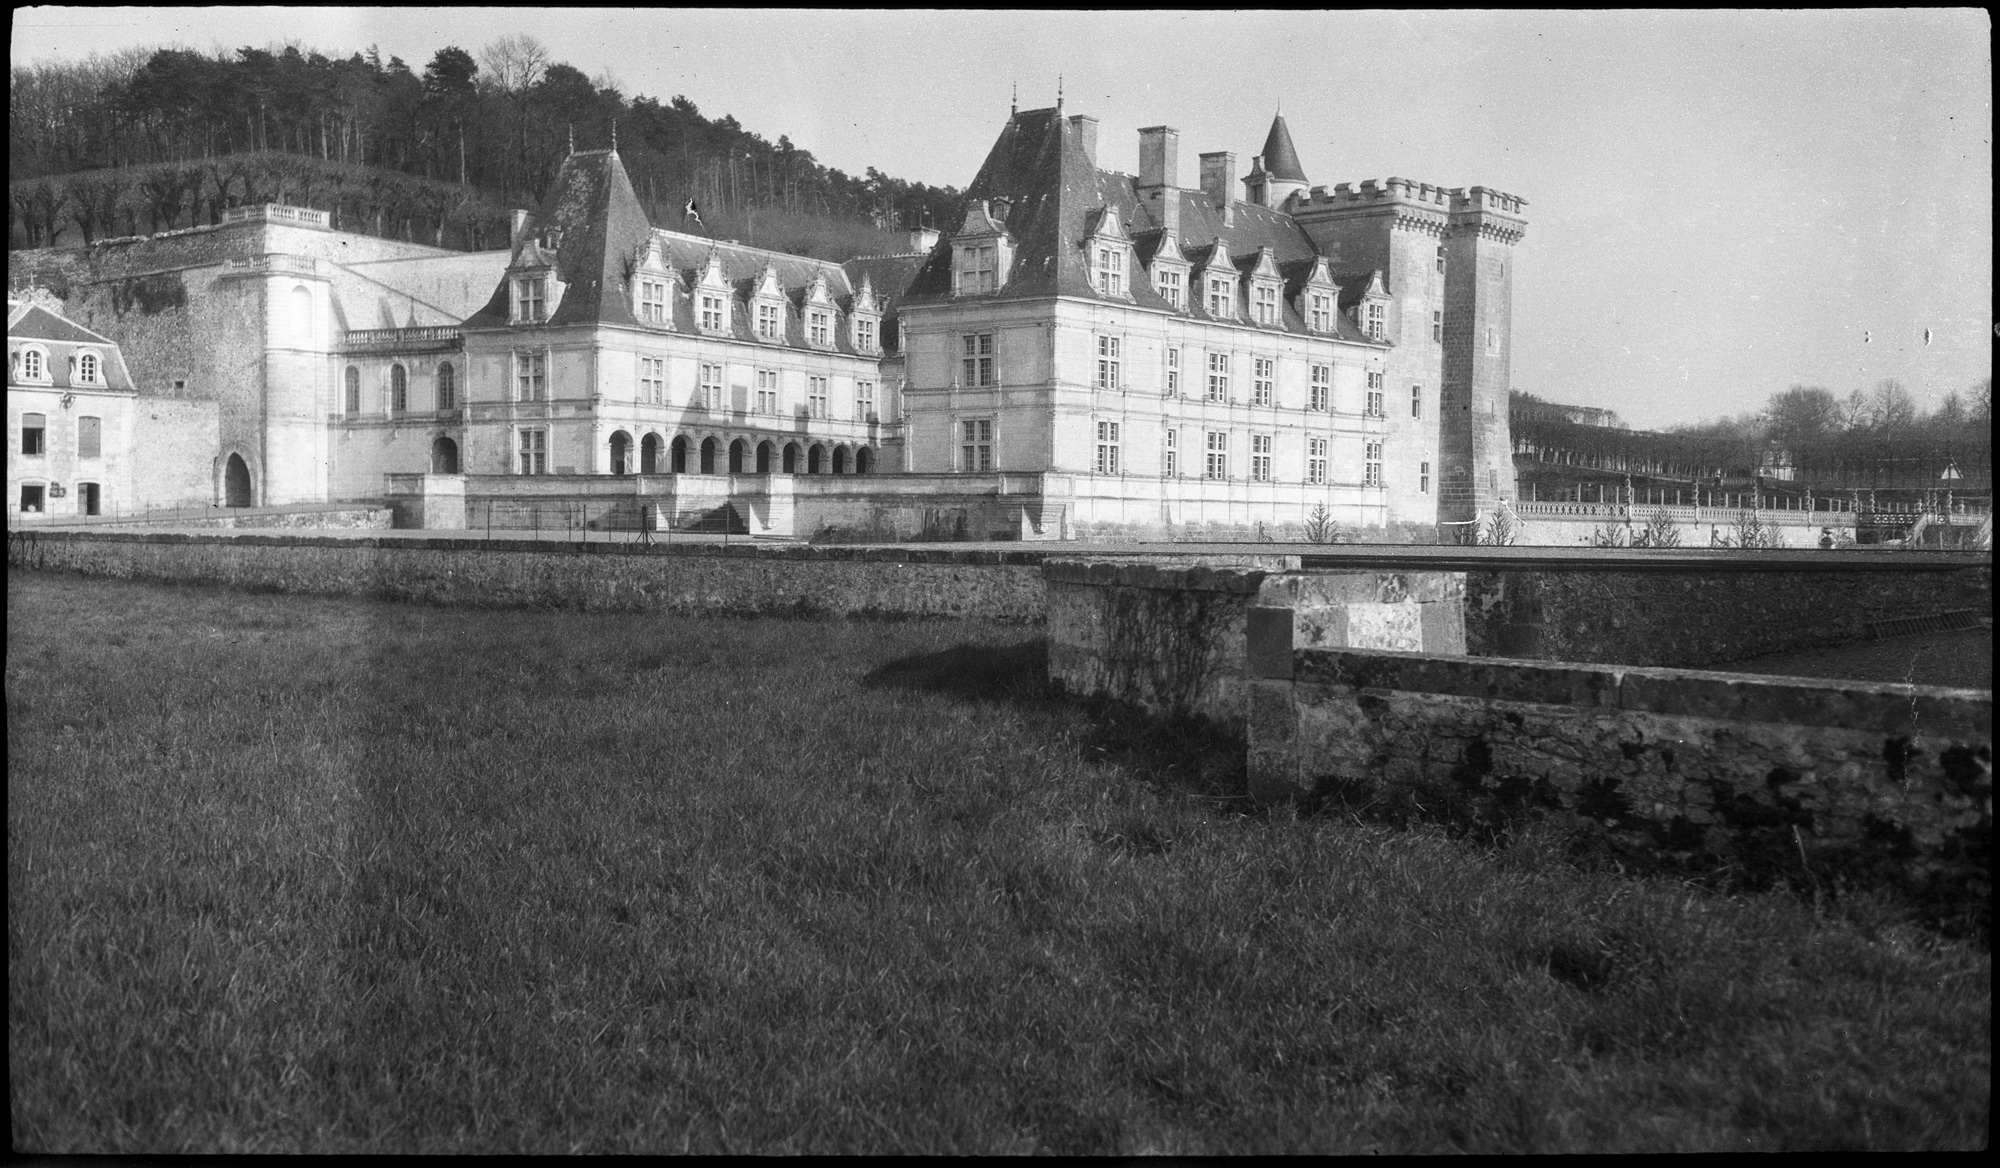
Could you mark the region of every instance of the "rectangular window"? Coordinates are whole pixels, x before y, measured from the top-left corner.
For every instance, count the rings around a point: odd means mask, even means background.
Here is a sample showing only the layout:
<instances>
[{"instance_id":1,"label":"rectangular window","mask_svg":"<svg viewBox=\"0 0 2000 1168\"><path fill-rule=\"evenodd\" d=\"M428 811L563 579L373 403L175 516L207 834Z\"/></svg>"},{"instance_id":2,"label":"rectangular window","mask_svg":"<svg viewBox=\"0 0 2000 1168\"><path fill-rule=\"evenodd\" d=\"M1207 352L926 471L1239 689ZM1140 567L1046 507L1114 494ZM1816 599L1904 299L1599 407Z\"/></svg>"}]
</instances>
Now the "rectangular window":
<instances>
[{"instance_id":1,"label":"rectangular window","mask_svg":"<svg viewBox=\"0 0 2000 1168\"><path fill-rule=\"evenodd\" d=\"M1098 361L1097 388L1102 391L1115 392L1120 389L1120 338L1101 336L1097 338Z\"/></svg>"},{"instance_id":2,"label":"rectangular window","mask_svg":"<svg viewBox=\"0 0 2000 1168\"><path fill-rule=\"evenodd\" d=\"M547 431L540 429L524 429L519 432L519 473L525 475L539 475L547 473Z\"/></svg>"},{"instance_id":3,"label":"rectangular window","mask_svg":"<svg viewBox=\"0 0 2000 1168\"><path fill-rule=\"evenodd\" d=\"M756 381L755 411L760 414L776 415L779 410L779 376L776 370L758 370L755 375Z\"/></svg>"},{"instance_id":4,"label":"rectangular window","mask_svg":"<svg viewBox=\"0 0 2000 1168\"><path fill-rule=\"evenodd\" d=\"M456 382L456 373L455 366L448 362L439 365L435 377L435 393L438 410L444 411L457 409Z\"/></svg>"},{"instance_id":5,"label":"rectangular window","mask_svg":"<svg viewBox=\"0 0 2000 1168\"><path fill-rule=\"evenodd\" d=\"M1384 417L1384 393L1379 390L1369 390L1366 395L1364 412L1367 417Z\"/></svg>"},{"instance_id":6,"label":"rectangular window","mask_svg":"<svg viewBox=\"0 0 2000 1168\"><path fill-rule=\"evenodd\" d=\"M533 323L546 321L545 304L545 285L541 277L523 277L515 279L516 301L516 318L518 322Z\"/></svg>"},{"instance_id":7,"label":"rectangular window","mask_svg":"<svg viewBox=\"0 0 2000 1168\"><path fill-rule=\"evenodd\" d=\"M516 353L517 399L525 401L539 401L546 399L546 356L541 353Z\"/></svg>"},{"instance_id":8,"label":"rectangular window","mask_svg":"<svg viewBox=\"0 0 2000 1168\"><path fill-rule=\"evenodd\" d=\"M664 324L667 320L667 295L665 282L657 280L642 279L640 283L640 319L642 323L655 324Z\"/></svg>"},{"instance_id":9,"label":"rectangular window","mask_svg":"<svg viewBox=\"0 0 2000 1168\"><path fill-rule=\"evenodd\" d=\"M959 288L959 294L976 294L993 292L997 289L996 272L996 249L993 245L961 248L961 262Z\"/></svg>"},{"instance_id":10,"label":"rectangular window","mask_svg":"<svg viewBox=\"0 0 2000 1168\"><path fill-rule=\"evenodd\" d=\"M992 421L988 419L965 420L961 424L962 441L960 470L966 472L978 472L989 471L993 468L992 445Z\"/></svg>"},{"instance_id":11,"label":"rectangular window","mask_svg":"<svg viewBox=\"0 0 2000 1168\"><path fill-rule=\"evenodd\" d=\"M1322 437L1308 437L1307 442L1307 483L1323 485L1327 482L1329 439Z\"/></svg>"},{"instance_id":12,"label":"rectangular window","mask_svg":"<svg viewBox=\"0 0 2000 1168\"><path fill-rule=\"evenodd\" d=\"M1275 285L1259 284L1254 287L1256 303L1257 323L1271 325L1278 323L1278 292Z\"/></svg>"},{"instance_id":13,"label":"rectangular window","mask_svg":"<svg viewBox=\"0 0 2000 1168\"><path fill-rule=\"evenodd\" d=\"M1159 295L1175 309L1185 308L1183 281L1182 273L1176 270L1162 270L1157 273Z\"/></svg>"},{"instance_id":14,"label":"rectangular window","mask_svg":"<svg viewBox=\"0 0 2000 1168\"><path fill-rule=\"evenodd\" d=\"M1227 432L1213 431L1206 433L1206 458L1205 477L1213 479L1227 479Z\"/></svg>"},{"instance_id":15,"label":"rectangular window","mask_svg":"<svg viewBox=\"0 0 2000 1168\"><path fill-rule=\"evenodd\" d=\"M1331 366L1314 364L1310 370L1310 391L1309 408L1318 411L1330 411L1331 383Z\"/></svg>"},{"instance_id":16,"label":"rectangular window","mask_svg":"<svg viewBox=\"0 0 2000 1168\"><path fill-rule=\"evenodd\" d=\"M1369 440L1366 444L1366 461L1364 486L1381 487L1383 483L1382 456L1382 442Z\"/></svg>"},{"instance_id":17,"label":"rectangular window","mask_svg":"<svg viewBox=\"0 0 2000 1168\"><path fill-rule=\"evenodd\" d=\"M828 346L831 342L831 315L823 311L810 313L808 338L810 343L817 346Z\"/></svg>"},{"instance_id":18,"label":"rectangular window","mask_svg":"<svg viewBox=\"0 0 2000 1168\"><path fill-rule=\"evenodd\" d=\"M1180 349L1170 347L1165 350L1165 373L1164 394L1171 397L1180 395Z\"/></svg>"},{"instance_id":19,"label":"rectangular window","mask_svg":"<svg viewBox=\"0 0 2000 1168\"><path fill-rule=\"evenodd\" d=\"M1414 419L1423 417L1422 404L1422 385L1412 385L1410 395L1411 415Z\"/></svg>"},{"instance_id":20,"label":"rectangular window","mask_svg":"<svg viewBox=\"0 0 2000 1168\"><path fill-rule=\"evenodd\" d=\"M1123 295L1124 262L1122 249L1103 247L1097 248L1098 262L1097 266L1099 290L1104 294L1115 295Z\"/></svg>"},{"instance_id":21,"label":"rectangular window","mask_svg":"<svg viewBox=\"0 0 2000 1168\"><path fill-rule=\"evenodd\" d=\"M78 459L97 459L101 457L101 419L93 416L83 416L78 418L77 444L78 448L77 455Z\"/></svg>"},{"instance_id":22,"label":"rectangular window","mask_svg":"<svg viewBox=\"0 0 2000 1168\"><path fill-rule=\"evenodd\" d=\"M829 416L829 378L821 376L809 376L807 380L808 390L808 409L811 416L817 418L825 418Z\"/></svg>"},{"instance_id":23,"label":"rectangular window","mask_svg":"<svg viewBox=\"0 0 2000 1168\"><path fill-rule=\"evenodd\" d=\"M723 365L705 363L700 365L699 398L697 404L706 411L717 412L722 408L723 398Z\"/></svg>"},{"instance_id":24,"label":"rectangular window","mask_svg":"<svg viewBox=\"0 0 2000 1168\"><path fill-rule=\"evenodd\" d=\"M1208 381L1207 400L1220 402L1228 400L1229 358L1227 354L1211 352L1208 356Z\"/></svg>"},{"instance_id":25,"label":"rectangular window","mask_svg":"<svg viewBox=\"0 0 2000 1168\"><path fill-rule=\"evenodd\" d=\"M1162 468L1163 477L1177 477L1178 473L1177 462L1177 431L1169 427L1165 432L1165 441Z\"/></svg>"},{"instance_id":26,"label":"rectangular window","mask_svg":"<svg viewBox=\"0 0 2000 1168\"><path fill-rule=\"evenodd\" d=\"M42 513L45 503L45 487L40 484L23 484L21 488L19 509L22 514Z\"/></svg>"},{"instance_id":27,"label":"rectangular window","mask_svg":"<svg viewBox=\"0 0 2000 1168\"><path fill-rule=\"evenodd\" d=\"M720 331L726 328L726 317L724 300L720 296L704 294L699 298L700 310L700 327L705 330Z\"/></svg>"},{"instance_id":28,"label":"rectangular window","mask_svg":"<svg viewBox=\"0 0 2000 1168\"><path fill-rule=\"evenodd\" d=\"M1208 282L1208 310L1210 315L1219 319L1227 319L1233 315L1230 310L1233 297L1233 289L1229 280L1225 278L1211 278Z\"/></svg>"},{"instance_id":29,"label":"rectangular window","mask_svg":"<svg viewBox=\"0 0 2000 1168\"><path fill-rule=\"evenodd\" d=\"M1443 338L1442 311L1433 311L1433 338L1434 342L1441 342Z\"/></svg>"},{"instance_id":30,"label":"rectangular window","mask_svg":"<svg viewBox=\"0 0 2000 1168\"><path fill-rule=\"evenodd\" d=\"M1251 479L1258 481L1271 481L1271 453L1273 438L1268 435L1251 435Z\"/></svg>"},{"instance_id":31,"label":"rectangular window","mask_svg":"<svg viewBox=\"0 0 2000 1168\"><path fill-rule=\"evenodd\" d=\"M994 359L994 336L990 333L963 335L963 385L970 387L996 385Z\"/></svg>"},{"instance_id":32,"label":"rectangular window","mask_svg":"<svg viewBox=\"0 0 2000 1168\"><path fill-rule=\"evenodd\" d=\"M1271 406L1274 400L1274 363L1272 359L1256 358L1254 362L1253 395L1253 403L1262 406Z\"/></svg>"},{"instance_id":33,"label":"rectangular window","mask_svg":"<svg viewBox=\"0 0 2000 1168\"><path fill-rule=\"evenodd\" d=\"M757 309L757 334L763 340L776 341L782 339L782 311L780 306L771 304L758 304Z\"/></svg>"},{"instance_id":34,"label":"rectangular window","mask_svg":"<svg viewBox=\"0 0 2000 1168\"><path fill-rule=\"evenodd\" d=\"M876 333L876 322L872 319L863 318L854 321L856 347L863 352L872 352L877 348Z\"/></svg>"},{"instance_id":35,"label":"rectangular window","mask_svg":"<svg viewBox=\"0 0 2000 1168\"><path fill-rule=\"evenodd\" d=\"M1446 269L1446 260L1445 247L1439 244L1436 249L1435 260L1436 272L1443 273Z\"/></svg>"},{"instance_id":36,"label":"rectangular window","mask_svg":"<svg viewBox=\"0 0 2000 1168\"><path fill-rule=\"evenodd\" d=\"M397 413L408 412L408 386L407 373L401 364L392 365L390 372L391 394L390 392L391 411Z\"/></svg>"},{"instance_id":37,"label":"rectangular window","mask_svg":"<svg viewBox=\"0 0 2000 1168\"><path fill-rule=\"evenodd\" d=\"M1366 308L1366 332L1371 339L1379 341L1384 339L1385 329L1385 320L1384 307L1380 302L1368 304Z\"/></svg>"},{"instance_id":38,"label":"rectangular window","mask_svg":"<svg viewBox=\"0 0 2000 1168\"><path fill-rule=\"evenodd\" d=\"M1424 493L1428 493L1430 484L1430 466L1428 462L1420 462L1420 492Z\"/></svg>"},{"instance_id":39,"label":"rectangular window","mask_svg":"<svg viewBox=\"0 0 2000 1168\"><path fill-rule=\"evenodd\" d=\"M1115 422L1099 421L1096 425L1097 436L1096 459L1096 473L1108 475L1119 474L1119 424Z\"/></svg>"},{"instance_id":40,"label":"rectangular window","mask_svg":"<svg viewBox=\"0 0 2000 1168\"><path fill-rule=\"evenodd\" d=\"M640 371L639 402L651 404L665 404L665 365L664 358L641 357L639 361Z\"/></svg>"},{"instance_id":41,"label":"rectangular window","mask_svg":"<svg viewBox=\"0 0 2000 1168\"><path fill-rule=\"evenodd\" d=\"M30 457L42 457L45 453L45 443L46 427L45 415L38 413L27 413L22 415L22 455Z\"/></svg>"},{"instance_id":42,"label":"rectangular window","mask_svg":"<svg viewBox=\"0 0 2000 1168\"><path fill-rule=\"evenodd\" d=\"M1316 332L1330 332L1332 328L1332 301L1330 296L1316 293L1310 297L1310 316L1309 327Z\"/></svg>"}]
</instances>

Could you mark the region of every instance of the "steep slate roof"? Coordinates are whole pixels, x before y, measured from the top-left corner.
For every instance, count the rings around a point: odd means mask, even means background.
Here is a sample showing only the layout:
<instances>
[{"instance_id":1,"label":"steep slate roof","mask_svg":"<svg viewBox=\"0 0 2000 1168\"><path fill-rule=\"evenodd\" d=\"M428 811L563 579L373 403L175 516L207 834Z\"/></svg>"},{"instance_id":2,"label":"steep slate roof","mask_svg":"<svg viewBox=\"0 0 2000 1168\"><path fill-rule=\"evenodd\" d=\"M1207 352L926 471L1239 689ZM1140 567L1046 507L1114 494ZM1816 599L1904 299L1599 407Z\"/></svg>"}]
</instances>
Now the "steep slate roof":
<instances>
[{"instance_id":1,"label":"steep slate roof","mask_svg":"<svg viewBox=\"0 0 2000 1168\"><path fill-rule=\"evenodd\" d=\"M1302 182L1308 181L1304 172L1284 119L1280 113L1274 119L1261 155L1265 174L1275 179Z\"/></svg>"},{"instance_id":2,"label":"steep slate roof","mask_svg":"<svg viewBox=\"0 0 2000 1168\"><path fill-rule=\"evenodd\" d=\"M42 343L49 348L49 388L137 392L118 343L39 305L24 301L8 301L8 338L10 342L27 341ZM77 346L88 346L98 351L103 360L101 383L71 384L68 358ZM30 387L39 387L42 383L30 383Z\"/></svg>"},{"instance_id":3,"label":"steep slate roof","mask_svg":"<svg viewBox=\"0 0 2000 1168\"><path fill-rule=\"evenodd\" d=\"M566 158L525 239L517 247L509 267L552 261L558 279L566 285L562 300L548 323L556 326L588 323L637 324L624 287L630 262L653 229L614 150L576 152ZM503 279L484 308L464 323L471 327L505 326L509 316L508 289ZM538 241L550 231L561 233L552 256Z\"/></svg>"},{"instance_id":4,"label":"steep slate roof","mask_svg":"<svg viewBox=\"0 0 2000 1168\"><path fill-rule=\"evenodd\" d=\"M1116 209L1134 246L1126 283L1133 304L1209 320L1203 297L1191 294L1189 310L1175 310L1156 294L1140 265L1158 252L1162 225L1147 203L1138 198L1132 176L1096 169L1056 108L1021 111L1010 119L966 193L976 212L982 200L1006 199L1012 205L1005 226L1017 249L1004 288L987 296L961 296L958 301L1046 298L1053 295L1123 302L1124 298L1098 295L1091 283L1083 245L1092 223L1107 206ZM1199 189L1176 189L1167 194L1181 200L1179 245L1183 256L1198 270L1219 240L1231 255L1231 267L1253 260L1259 248L1268 246L1286 277L1285 331L1305 332L1303 320L1291 301L1310 266L1292 268L1319 255L1304 232L1287 213L1235 200L1232 225L1224 226L1222 211ZM906 303L936 303L951 298L952 253L948 238L927 257L909 287ZM1376 344L1343 319L1335 335L1359 343ZM1279 121L1273 131L1289 149L1289 136ZM1290 170L1298 174L1296 151L1290 151Z\"/></svg>"}]
</instances>

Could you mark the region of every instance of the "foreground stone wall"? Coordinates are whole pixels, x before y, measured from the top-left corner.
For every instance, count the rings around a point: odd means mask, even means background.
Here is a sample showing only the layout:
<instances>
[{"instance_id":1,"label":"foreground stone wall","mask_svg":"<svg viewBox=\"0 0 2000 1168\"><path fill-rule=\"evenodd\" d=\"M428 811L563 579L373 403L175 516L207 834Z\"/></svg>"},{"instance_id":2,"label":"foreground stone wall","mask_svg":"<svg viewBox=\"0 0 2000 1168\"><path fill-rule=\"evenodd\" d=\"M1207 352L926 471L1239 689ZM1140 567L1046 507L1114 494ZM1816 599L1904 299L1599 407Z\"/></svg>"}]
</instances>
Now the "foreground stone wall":
<instances>
[{"instance_id":1,"label":"foreground stone wall","mask_svg":"<svg viewBox=\"0 0 2000 1168\"><path fill-rule=\"evenodd\" d=\"M571 545L509 540L193 535L55 531L10 534L9 566L154 580L215 582L239 588L328 595L362 595L428 603L696 613L956 617L1032 622L1043 618L1043 584L1036 556L994 551L693 545L648 548L628 543Z\"/></svg>"},{"instance_id":2,"label":"foreground stone wall","mask_svg":"<svg viewBox=\"0 0 2000 1168\"><path fill-rule=\"evenodd\" d=\"M1241 733L1245 714L1246 638L1254 627L1290 646L1356 646L1463 654L1465 646L1462 572L1299 571L1296 557L1273 556L1221 563L1052 560L1045 564L1050 677L1070 692L1111 697L1165 716L1202 718L1229 732Z\"/></svg>"},{"instance_id":3,"label":"foreground stone wall","mask_svg":"<svg viewBox=\"0 0 2000 1168\"><path fill-rule=\"evenodd\" d=\"M1471 655L1648 666L1694 668L1861 640L1870 622L1965 609L1992 609L1992 565L1960 561L1929 569L1905 566L1893 571L1871 570L1863 562L1852 567L1789 571L1733 569L1722 565L1687 571L1629 571L1549 567L1467 574L1466 641Z\"/></svg>"},{"instance_id":4,"label":"foreground stone wall","mask_svg":"<svg viewBox=\"0 0 2000 1168\"><path fill-rule=\"evenodd\" d=\"M1990 915L1992 691L1777 678L1666 669L1633 669L1331 649L1292 649L1276 638L1252 647L1248 726L1250 793L1266 802L1308 796L1494 831L1528 819L1554 820L1582 843L1643 866L1715 868L1806 886L1837 882L1895 886L1929 903Z\"/></svg>"}]
</instances>

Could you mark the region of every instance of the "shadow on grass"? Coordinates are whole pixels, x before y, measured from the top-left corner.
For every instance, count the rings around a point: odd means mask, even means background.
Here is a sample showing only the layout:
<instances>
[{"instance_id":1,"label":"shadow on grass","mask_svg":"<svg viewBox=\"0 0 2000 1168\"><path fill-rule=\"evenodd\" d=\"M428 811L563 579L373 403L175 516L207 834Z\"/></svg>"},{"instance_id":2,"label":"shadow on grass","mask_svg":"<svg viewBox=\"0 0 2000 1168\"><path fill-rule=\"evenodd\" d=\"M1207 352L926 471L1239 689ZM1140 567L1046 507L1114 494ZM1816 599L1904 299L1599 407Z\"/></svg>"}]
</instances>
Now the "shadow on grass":
<instances>
[{"instance_id":1,"label":"shadow on grass","mask_svg":"<svg viewBox=\"0 0 2000 1168\"><path fill-rule=\"evenodd\" d=\"M1079 716L1085 727L1078 744L1088 760L1119 766L1162 787L1248 813L1255 809L1246 794L1246 746L1242 738L1203 721L1186 719L1163 720L1133 706L1093 696L1071 697L1048 677L1047 640L1038 638L1004 646L969 644L889 662L864 677L863 685L932 693L966 701L1002 703L1046 717Z\"/></svg>"}]
</instances>

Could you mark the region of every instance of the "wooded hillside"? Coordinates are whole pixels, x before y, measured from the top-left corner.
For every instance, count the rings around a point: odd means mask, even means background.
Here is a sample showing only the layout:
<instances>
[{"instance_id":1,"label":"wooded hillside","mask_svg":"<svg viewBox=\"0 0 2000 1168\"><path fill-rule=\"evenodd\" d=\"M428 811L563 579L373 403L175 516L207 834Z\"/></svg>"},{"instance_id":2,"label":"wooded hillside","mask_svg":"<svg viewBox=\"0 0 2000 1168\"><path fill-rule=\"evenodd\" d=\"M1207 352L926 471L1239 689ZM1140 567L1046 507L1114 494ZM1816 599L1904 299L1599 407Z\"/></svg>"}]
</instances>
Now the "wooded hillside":
<instances>
[{"instance_id":1,"label":"wooded hillside","mask_svg":"<svg viewBox=\"0 0 2000 1168\"><path fill-rule=\"evenodd\" d=\"M870 168L859 177L826 167L782 135L773 143L727 116L707 118L686 98L628 97L607 79L592 80L529 37L510 34L473 53L452 45L438 50L420 72L373 49L341 59L291 45L277 51L245 47L221 58L181 49L140 50L78 62L14 67L10 83L10 247L66 245L216 222L230 204L285 200L331 210L339 227L474 249L504 245L507 208L536 205L570 147L601 148L616 130L620 155L639 195L660 225L679 228L686 200L695 199L712 234L829 259L898 249L906 226L952 220L960 192L896 179Z\"/></svg>"}]
</instances>

